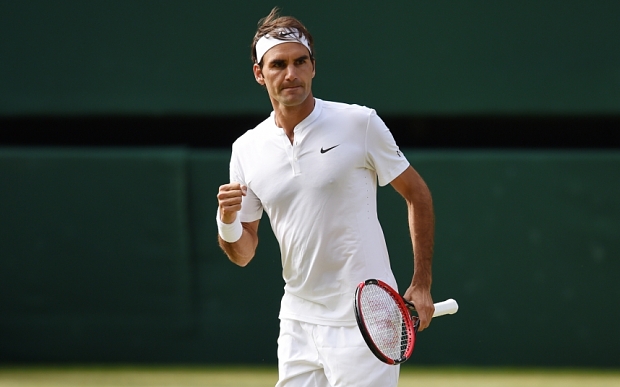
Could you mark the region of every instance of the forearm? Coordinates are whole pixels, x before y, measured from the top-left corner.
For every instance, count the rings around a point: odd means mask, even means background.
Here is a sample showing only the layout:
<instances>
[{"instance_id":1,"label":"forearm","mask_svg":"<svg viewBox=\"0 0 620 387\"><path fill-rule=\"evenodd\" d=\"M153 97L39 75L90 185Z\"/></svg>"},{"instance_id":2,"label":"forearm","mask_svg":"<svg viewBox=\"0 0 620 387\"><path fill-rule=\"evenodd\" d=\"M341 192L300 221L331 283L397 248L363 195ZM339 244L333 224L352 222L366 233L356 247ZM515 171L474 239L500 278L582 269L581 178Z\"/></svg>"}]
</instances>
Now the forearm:
<instances>
[{"instance_id":1,"label":"forearm","mask_svg":"<svg viewBox=\"0 0 620 387\"><path fill-rule=\"evenodd\" d=\"M231 243L224 241L220 235L218 235L219 244L224 252L232 262L240 266L245 266L253 259L258 243L258 237L255 228L258 226L256 221L256 225L252 224L242 223L243 231L240 239L235 242Z\"/></svg>"},{"instance_id":2,"label":"forearm","mask_svg":"<svg viewBox=\"0 0 620 387\"><path fill-rule=\"evenodd\" d=\"M414 256L414 272L412 280L412 286L418 287L421 291L430 291L432 280L432 265L434 238L434 215L432 197L428 187L420 175L410 166L391 182L392 186L403 196L407 204L409 226Z\"/></svg>"},{"instance_id":3,"label":"forearm","mask_svg":"<svg viewBox=\"0 0 620 387\"><path fill-rule=\"evenodd\" d=\"M414 201L408 203L408 210L409 224L413 248L414 258L414 272L412 280L412 286L419 287L430 290L432 282L432 269L434 238L434 227L435 221L431 195L425 184L419 188Z\"/></svg>"},{"instance_id":4,"label":"forearm","mask_svg":"<svg viewBox=\"0 0 620 387\"><path fill-rule=\"evenodd\" d=\"M431 294L434 233L434 214L431 194L426 184L420 176L413 168L409 167L391 183L394 187L405 199L407 203L409 226L413 248L414 258L414 272L411 285L405 292L404 298L413 302L420 318L420 331L428 327L435 311Z\"/></svg>"}]
</instances>

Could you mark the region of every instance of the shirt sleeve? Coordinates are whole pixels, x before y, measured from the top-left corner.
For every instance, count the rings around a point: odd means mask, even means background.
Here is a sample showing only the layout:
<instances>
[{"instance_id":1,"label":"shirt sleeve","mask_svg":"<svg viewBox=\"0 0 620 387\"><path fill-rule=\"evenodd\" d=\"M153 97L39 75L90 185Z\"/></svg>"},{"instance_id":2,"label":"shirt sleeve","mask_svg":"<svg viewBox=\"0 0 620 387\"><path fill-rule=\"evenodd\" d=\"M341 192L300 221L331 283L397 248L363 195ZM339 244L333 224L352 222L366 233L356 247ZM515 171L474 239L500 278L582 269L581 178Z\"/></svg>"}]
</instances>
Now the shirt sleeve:
<instances>
[{"instance_id":1,"label":"shirt sleeve","mask_svg":"<svg viewBox=\"0 0 620 387\"><path fill-rule=\"evenodd\" d=\"M242 199L242 207L239 213L241 223L242 222L250 222L261 219L263 211L262 204L260 200L247 184L243 168L243 164L239 157L239 153L234 144L230 162L229 170L230 182L237 182L247 187L247 193Z\"/></svg>"},{"instance_id":2,"label":"shirt sleeve","mask_svg":"<svg viewBox=\"0 0 620 387\"><path fill-rule=\"evenodd\" d=\"M379 117L373 109L368 119L368 123L366 133L366 167L373 170L377 173L379 185L384 186L400 175L410 164L397 145L392 134L380 117Z\"/></svg>"}]
</instances>

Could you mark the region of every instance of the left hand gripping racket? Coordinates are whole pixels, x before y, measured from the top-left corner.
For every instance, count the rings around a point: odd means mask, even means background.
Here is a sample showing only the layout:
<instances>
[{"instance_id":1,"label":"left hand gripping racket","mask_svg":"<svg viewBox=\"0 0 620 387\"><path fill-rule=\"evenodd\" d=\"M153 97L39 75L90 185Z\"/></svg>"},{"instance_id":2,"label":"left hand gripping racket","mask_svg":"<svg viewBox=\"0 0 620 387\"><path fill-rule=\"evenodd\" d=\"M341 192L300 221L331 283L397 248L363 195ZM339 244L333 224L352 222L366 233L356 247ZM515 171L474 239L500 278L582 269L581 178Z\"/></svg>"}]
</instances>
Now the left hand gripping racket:
<instances>
[{"instance_id":1,"label":"left hand gripping racket","mask_svg":"<svg viewBox=\"0 0 620 387\"><path fill-rule=\"evenodd\" d=\"M409 359L413 351L416 339L416 335L419 324L418 317L411 314L415 309L413 305L387 284L379 280L369 279L357 285L354 309L358 326L369 348L378 359L388 364L394 365L399 364ZM433 317L456 313L458 309L458 303L452 299L448 300L434 304L435 310Z\"/></svg>"}]
</instances>

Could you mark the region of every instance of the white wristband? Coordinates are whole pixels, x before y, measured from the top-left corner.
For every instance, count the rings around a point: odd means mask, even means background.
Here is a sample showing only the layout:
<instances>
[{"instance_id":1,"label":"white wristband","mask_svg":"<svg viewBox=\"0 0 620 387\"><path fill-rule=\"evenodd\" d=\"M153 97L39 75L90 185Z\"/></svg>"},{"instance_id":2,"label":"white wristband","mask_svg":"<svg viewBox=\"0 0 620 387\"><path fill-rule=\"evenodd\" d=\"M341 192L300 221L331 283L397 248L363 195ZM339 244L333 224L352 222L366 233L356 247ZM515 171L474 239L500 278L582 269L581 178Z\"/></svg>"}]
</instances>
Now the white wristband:
<instances>
[{"instance_id":1,"label":"white wristband","mask_svg":"<svg viewBox=\"0 0 620 387\"><path fill-rule=\"evenodd\" d=\"M222 222L220 217L219 206L216 217L219 236L225 241L229 243L233 243L237 241L241 238L243 231L243 227L239 218L238 214L233 223L229 224Z\"/></svg>"}]
</instances>

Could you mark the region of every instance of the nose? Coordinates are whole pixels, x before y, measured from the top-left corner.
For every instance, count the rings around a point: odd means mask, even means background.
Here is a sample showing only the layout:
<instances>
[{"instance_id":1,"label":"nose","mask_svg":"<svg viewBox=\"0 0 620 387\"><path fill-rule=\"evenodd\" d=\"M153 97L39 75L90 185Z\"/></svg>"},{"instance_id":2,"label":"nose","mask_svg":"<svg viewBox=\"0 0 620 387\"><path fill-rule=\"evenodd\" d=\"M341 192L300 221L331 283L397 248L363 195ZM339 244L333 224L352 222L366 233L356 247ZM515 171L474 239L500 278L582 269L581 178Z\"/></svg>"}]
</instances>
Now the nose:
<instances>
[{"instance_id":1,"label":"nose","mask_svg":"<svg viewBox=\"0 0 620 387\"><path fill-rule=\"evenodd\" d=\"M296 72L296 68L294 64L291 64L287 66L286 75L286 80L289 81L293 81L298 78L297 77Z\"/></svg>"}]
</instances>

